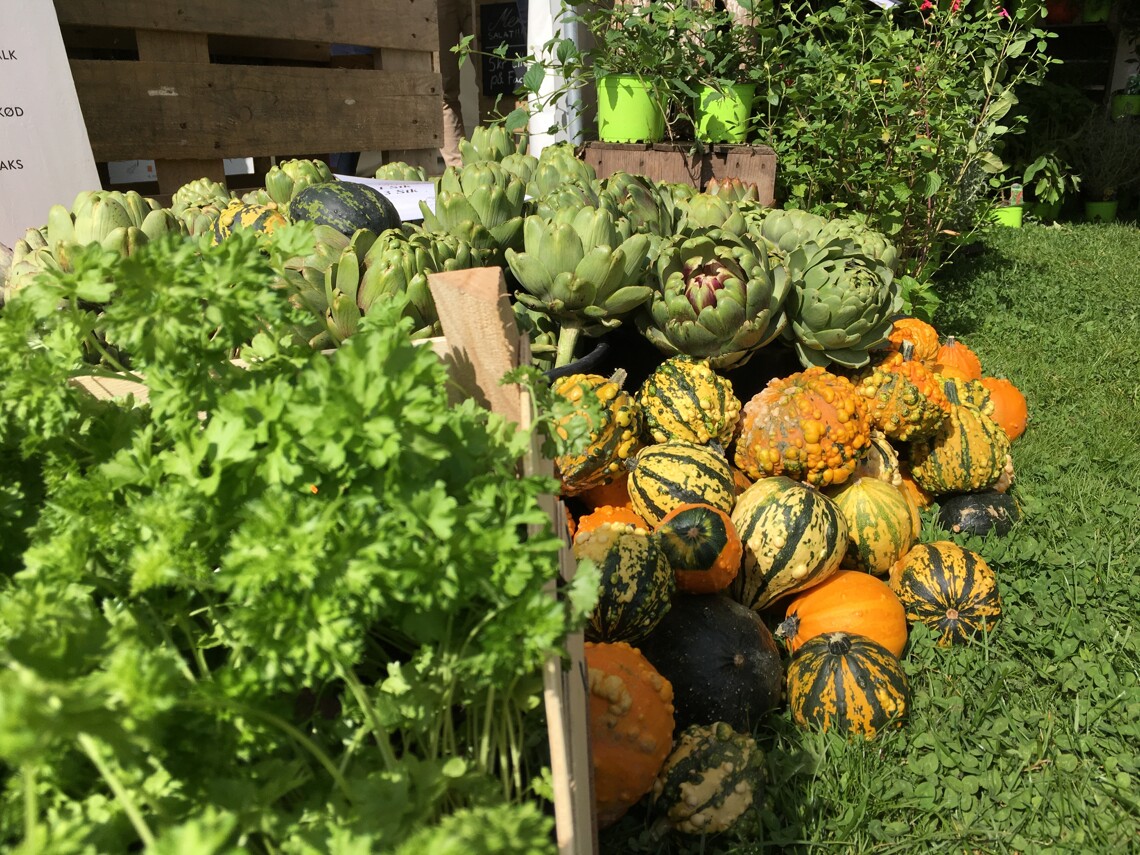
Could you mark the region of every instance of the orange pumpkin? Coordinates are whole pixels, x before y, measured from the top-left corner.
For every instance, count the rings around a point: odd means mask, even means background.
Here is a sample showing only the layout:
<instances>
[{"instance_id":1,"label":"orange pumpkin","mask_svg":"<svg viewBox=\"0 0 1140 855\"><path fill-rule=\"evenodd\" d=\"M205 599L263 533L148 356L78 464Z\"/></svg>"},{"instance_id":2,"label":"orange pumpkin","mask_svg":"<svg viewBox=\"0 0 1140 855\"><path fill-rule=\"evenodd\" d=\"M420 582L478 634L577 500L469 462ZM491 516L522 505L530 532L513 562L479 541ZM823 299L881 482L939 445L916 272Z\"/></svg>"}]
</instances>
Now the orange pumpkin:
<instances>
[{"instance_id":1,"label":"orange pumpkin","mask_svg":"<svg viewBox=\"0 0 1140 855\"><path fill-rule=\"evenodd\" d=\"M735 466L730 466L733 482L734 489L737 497L745 491L750 486L755 482L741 469Z\"/></svg>"},{"instance_id":2,"label":"orange pumpkin","mask_svg":"<svg viewBox=\"0 0 1140 855\"><path fill-rule=\"evenodd\" d=\"M901 465L899 470L901 482L898 487L904 494L916 509L920 510L933 505L933 495L916 483L907 468Z\"/></svg>"},{"instance_id":3,"label":"orange pumpkin","mask_svg":"<svg viewBox=\"0 0 1140 855\"><path fill-rule=\"evenodd\" d=\"M884 646L896 656L901 656L907 640L907 620L902 603L886 582L861 571L853 570L840 570L825 580L794 597L787 605L785 619L777 628L775 636L783 640L791 654L795 653L805 641L818 635L839 631L866 636Z\"/></svg>"},{"instance_id":4,"label":"orange pumpkin","mask_svg":"<svg viewBox=\"0 0 1140 855\"><path fill-rule=\"evenodd\" d=\"M1023 434L1026 428L1028 415L1026 399L1019 389L1008 379L995 377L984 377L981 382L988 392L994 409L990 415L1003 429L1012 441Z\"/></svg>"},{"instance_id":5,"label":"orange pumpkin","mask_svg":"<svg viewBox=\"0 0 1140 855\"><path fill-rule=\"evenodd\" d=\"M585 656L588 673L590 738L594 772L595 807L599 828L611 825L650 790L671 749L674 729L673 689L668 680L661 676L638 650L623 642L607 643L586 642Z\"/></svg>"},{"instance_id":6,"label":"orange pumpkin","mask_svg":"<svg viewBox=\"0 0 1140 855\"><path fill-rule=\"evenodd\" d=\"M628 472L624 472L614 480L587 490L577 496L590 510L605 506L628 506L630 501L627 487L628 481Z\"/></svg>"},{"instance_id":7,"label":"orange pumpkin","mask_svg":"<svg viewBox=\"0 0 1140 855\"><path fill-rule=\"evenodd\" d=\"M674 572L678 590L690 593L714 593L724 590L735 578L739 571L743 555L743 544L729 515L718 508L707 504L695 503L679 506L665 516L654 531L658 546L665 555Z\"/></svg>"},{"instance_id":8,"label":"orange pumpkin","mask_svg":"<svg viewBox=\"0 0 1140 855\"><path fill-rule=\"evenodd\" d=\"M617 523L631 525L643 529L649 529L647 523L630 508L623 506L600 506L590 513L580 517L577 522L576 538L607 523Z\"/></svg>"},{"instance_id":9,"label":"orange pumpkin","mask_svg":"<svg viewBox=\"0 0 1140 855\"><path fill-rule=\"evenodd\" d=\"M949 336L939 350L935 360L935 372L949 378L965 380L980 380L982 376L982 368L978 356L964 344L956 340L954 336Z\"/></svg>"},{"instance_id":10,"label":"orange pumpkin","mask_svg":"<svg viewBox=\"0 0 1140 855\"><path fill-rule=\"evenodd\" d=\"M934 363L940 346L939 335L934 327L918 318L905 317L894 320L891 334L888 338L890 350L901 351L903 342L910 342L914 347L913 358L924 363Z\"/></svg>"}]
</instances>

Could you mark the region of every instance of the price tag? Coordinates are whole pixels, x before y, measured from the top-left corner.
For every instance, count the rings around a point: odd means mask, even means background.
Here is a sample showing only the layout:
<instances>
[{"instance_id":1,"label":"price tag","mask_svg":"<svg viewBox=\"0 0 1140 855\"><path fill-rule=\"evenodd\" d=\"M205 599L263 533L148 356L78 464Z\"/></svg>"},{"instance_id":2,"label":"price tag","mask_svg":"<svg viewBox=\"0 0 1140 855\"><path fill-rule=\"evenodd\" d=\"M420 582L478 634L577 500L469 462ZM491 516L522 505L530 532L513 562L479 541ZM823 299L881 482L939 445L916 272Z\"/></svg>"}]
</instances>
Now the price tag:
<instances>
[{"instance_id":1,"label":"price tag","mask_svg":"<svg viewBox=\"0 0 1140 855\"><path fill-rule=\"evenodd\" d=\"M425 202L430 210L434 212L435 202L435 184L429 181L421 182L373 179L335 174L337 180L365 184L379 191L392 202L403 221L423 220L423 214L419 206L420 201Z\"/></svg>"}]
</instances>

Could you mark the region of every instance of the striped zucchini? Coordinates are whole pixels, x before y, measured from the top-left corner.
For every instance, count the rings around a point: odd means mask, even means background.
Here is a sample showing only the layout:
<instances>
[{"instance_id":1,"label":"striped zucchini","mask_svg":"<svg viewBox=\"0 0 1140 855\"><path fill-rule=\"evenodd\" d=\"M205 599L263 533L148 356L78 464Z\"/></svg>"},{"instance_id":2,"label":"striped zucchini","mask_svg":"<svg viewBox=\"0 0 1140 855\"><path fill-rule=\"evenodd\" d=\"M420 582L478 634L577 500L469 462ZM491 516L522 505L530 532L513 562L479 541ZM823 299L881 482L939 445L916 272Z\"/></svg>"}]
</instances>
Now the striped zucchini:
<instances>
[{"instance_id":1,"label":"striped zucchini","mask_svg":"<svg viewBox=\"0 0 1140 855\"><path fill-rule=\"evenodd\" d=\"M947 646L969 642L976 633L992 631L1001 617L1001 602L995 573L980 556L948 540L916 545L890 572L890 585L902 601L909 621L925 623L940 634L938 646Z\"/></svg>"},{"instance_id":2,"label":"striped zucchini","mask_svg":"<svg viewBox=\"0 0 1140 855\"><path fill-rule=\"evenodd\" d=\"M864 636L842 632L830 632L808 639L790 661L788 667L788 702L794 721L802 727L814 726L826 731L833 729L872 738L885 726L905 715L909 702L909 687L900 661L884 646Z\"/></svg>"},{"instance_id":3,"label":"striped zucchini","mask_svg":"<svg viewBox=\"0 0 1140 855\"><path fill-rule=\"evenodd\" d=\"M730 443L740 414L741 404L734 394L730 382L713 371L707 361L679 354L664 361L645 381L637 395L644 417L646 434L656 443L674 440L703 444L714 441L726 446Z\"/></svg>"},{"instance_id":4,"label":"striped zucchini","mask_svg":"<svg viewBox=\"0 0 1140 855\"><path fill-rule=\"evenodd\" d=\"M648 530L621 523L606 523L580 534L574 541L573 552L576 559L588 558L597 566L600 578L598 601L585 629L586 640L604 642L636 642L649 633L660 621L669 609L675 589L675 578L672 568Z\"/></svg>"},{"instance_id":5,"label":"striped zucchini","mask_svg":"<svg viewBox=\"0 0 1140 855\"><path fill-rule=\"evenodd\" d=\"M763 609L777 598L809 587L824 580L838 569L847 547L848 525L836 503L814 488L783 476L759 479L739 497L731 517L744 546L743 567L728 591L735 600L755 610Z\"/></svg>"},{"instance_id":6,"label":"striped zucchini","mask_svg":"<svg viewBox=\"0 0 1140 855\"><path fill-rule=\"evenodd\" d=\"M707 504L729 513L735 501L735 490L732 472L726 456L717 446L671 441L644 447L630 465L631 470L627 486L631 504L635 512L653 526L658 525L671 511L684 504Z\"/></svg>"}]
</instances>

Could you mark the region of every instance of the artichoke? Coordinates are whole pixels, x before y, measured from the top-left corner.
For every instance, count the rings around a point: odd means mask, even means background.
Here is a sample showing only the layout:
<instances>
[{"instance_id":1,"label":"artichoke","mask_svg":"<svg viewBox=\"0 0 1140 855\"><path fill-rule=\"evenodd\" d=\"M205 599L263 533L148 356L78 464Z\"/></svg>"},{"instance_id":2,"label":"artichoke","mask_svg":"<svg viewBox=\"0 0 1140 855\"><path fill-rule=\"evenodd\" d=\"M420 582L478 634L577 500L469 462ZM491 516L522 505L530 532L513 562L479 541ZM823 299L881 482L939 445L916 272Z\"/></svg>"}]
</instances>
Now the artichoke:
<instances>
[{"instance_id":1,"label":"artichoke","mask_svg":"<svg viewBox=\"0 0 1140 855\"><path fill-rule=\"evenodd\" d=\"M320 160L300 159L291 159L271 167L265 177L265 191L257 193L256 203L268 206L273 205L283 210L299 191L310 185L331 182L337 180L326 163Z\"/></svg>"},{"instance_id":2,"label":"artichoke","mask_svg":"<svg viewBox=\"0 0 1140 855\"><path fill-rule=\"evenodd\" d=\"M424 216L424 227L426 231L450 234L480 250L488 250L488 264L501 267L503 250L521 248L523 216L526 184L496 162L477 162L459 169L448 166L440 180L434 211L424 202L419 203Z\"/></svg>"},{"instance_id":3,"label":"artichoke","mask_svg":"<svg viewBox=\"0 0 1140 855\"><path fill-rule=\"evenodd\" d=\"M570 183L558 187L533 201L533 213L546 218L555 218L562 210L569 210L575 212L585 207L595 208L600 207L600 197L593 187Z\"/></svg>"},{"instance_id":4,"label":"artichoke","mask_svg":"<svg viewBox=\"0 0 1140 855\"><path fill-rule=\"evenodd\" d=\"M623 172L615 172L602 182L601 196L603 205L612 209L616 215L627 217L635 231L661 237L670 236L674 230L674 208L671 193L661 191L657 185L647 178Z\"/></svg>"},{"instance_id":5,"label":"artichoke","mask_svg":"<svg viewBox=\"0 0 1140 855\"><path fill-rule=\"evenodd\" d=\"M784 269L770 266L766 250L749 235L736 235L713 228L691 236L676 235L665 243L656 262L656 291L637 320L641 331L657 348L668 355L683 354L708 360L713 368L726 369L744 364L758 349L770 343L782 330L787 318L781 310L789 289Z\"/></svg>"},{"instance_id":6,"label":"artichoke","mask_svg":"<svg viewBox=\"0 0 1140 855\"><path fill-rule=\"evenodd\" d=\"M382 165L377 168L374 177L381 180L423 182L427 180L423 167L411 165L402 161L394 161Z\"/></svg>"},{"instance_id":7,"label":"artichoke","mask_svg":"<svg viewBox=\"0 0 1140 855\"><path fill-rule=\"evenodd\" d=\"M580 334L599 335L620 325L624 317L647 300L652 290L646 283L648 262L649 236L633 233L628 222L603 209L585 207L576 211L565 209L552 219L534 215L527 218L524 225L524 252L506 251L506 260L522 289L515 297L520 303L555 320L560 327L555 365L560 366L572 362L575 344Z\"/></svg>"},{"instance_id":8,"label":"artichoke","mask_svg":"<svg viewBox=\"0 0 1140 855\"><path fill-rule=\"evenodd\" d=\"M506 157L516 154L526 154L529 137L525 133L517 135L509 131L503 125L481 126L474 128L470 140L462 139L459 143L459 152L464 166L479 162L502 162Z\"/></svg>"},{"instance_id":9,"label":"artichoke","mask_svg":"<svg viewBox=\"0 0 1140 855\"><path fill-rule=\"evenodd\" d=\"M699 193L676 203L677 217L677 232L690 235L702 229L716 228L738 235L743 234L747 229L747 222L738 204L721 196Z\"/></svg>"},{"instance_id":10,"label":"artichoke","mask_svg":"<svg viewBox=\"0 0 1140 855\"><path fill-rule=\"evenodd\" d=\"M578 158L572 145L564 142L545 147L539 157L533 175L527 184L526 194L534 198L538 198L566 184L577 184L586 188L598 179L593 167Z\"/></svg>"}]
</instances>

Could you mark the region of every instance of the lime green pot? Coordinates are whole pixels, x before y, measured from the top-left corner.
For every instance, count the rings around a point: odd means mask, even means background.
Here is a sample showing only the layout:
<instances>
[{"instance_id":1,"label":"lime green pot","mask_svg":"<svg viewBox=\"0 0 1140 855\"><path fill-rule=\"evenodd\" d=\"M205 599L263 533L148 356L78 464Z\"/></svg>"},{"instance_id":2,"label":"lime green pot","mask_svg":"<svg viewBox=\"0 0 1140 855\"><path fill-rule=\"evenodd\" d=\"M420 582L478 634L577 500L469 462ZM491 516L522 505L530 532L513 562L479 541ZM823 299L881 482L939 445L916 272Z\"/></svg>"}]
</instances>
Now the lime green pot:
<instances>
[{"instance_id":1,"label":"lime green pot","mask_svg":"<svg viewBox=\"0 0 1140 855\"><path fill-rule=\"evenodd\" d=\"M1022 227L1023 215L1023 210L1022 206L1004 206L995 209L991 216L992 220L997 224L1009 227L1018 228Z\"/></svg>"},{"instance_id":2,"label":"lime green pot","mask_svg":"<svg viewBox=\"0 0 1140 855\"><path fill-rule=\"evenodd\" d=\"M663 114L654 97L648 81L635 75L610 74L597 79L598 111L598 132L600 141L621 143L638 142L657 142L664 138L665 123Z\"/></svg>"},{"instance_id":3,"label":"lime green pot","mask_svg":"<svg viewBox=\"0 0 1140 855\"><path fill-rule=\"evenodd\" d=\"M756 89L755 84L736 84L718 89L706 85L698 86L694 117L696 126L695 131L697 139L705 142L722 143L744 143L747 139L748 126Z\"/></svg>"},{"instance_id":4,"label":"lime green pot","mask_svg":"<svg viewBox=\"0 0 1140 855\"><path fill-rule=\"evenodd\" d=\"M1140 94L1117 94L1112 96L1110 104L1111 116L1116 120L1134 116L1140 116Z\"/></svg>"},{"instance_id":5,"label":"lime green pot","mask_svg":"<svg viewBox=\"0 0 1140 855\"><path fill-rule=\"evenodd\" d=\"M1089 201L1085 202L1085 218L1087 222L1097 222L1104 223L1114 221L1116 217L1118 204L1117 200L1109 201Z\"/></svg>"},{"instance_id":6,"label":"lime green pot","mask_svg":"<svg viewBox=\"0 0 1140 855\"><path fill-rule=\"evenodd\" d=\"M1036 202L1031 209L1035 217L1042 222L1055 222L1060 214L1061 206L1061 201L1048 203L1044 202Z\"/></svg>"}]
</instances>

